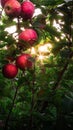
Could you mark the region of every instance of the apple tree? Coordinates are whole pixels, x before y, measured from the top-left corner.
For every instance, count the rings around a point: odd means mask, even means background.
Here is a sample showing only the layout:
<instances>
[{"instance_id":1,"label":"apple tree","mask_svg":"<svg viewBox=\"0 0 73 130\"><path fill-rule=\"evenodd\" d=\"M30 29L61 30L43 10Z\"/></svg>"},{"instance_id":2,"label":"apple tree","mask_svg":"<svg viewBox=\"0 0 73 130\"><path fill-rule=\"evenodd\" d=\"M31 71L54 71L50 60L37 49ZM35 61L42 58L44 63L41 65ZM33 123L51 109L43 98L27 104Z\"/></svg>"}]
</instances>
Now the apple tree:
<instances>
[{"instance_id":1,"label":"apple tree","mask_svg":"<svg viewBox=\"0 0 73 130\"><path fill-rule=\"evenodd\" d=\"M22 129L29 130L59 130L66 129L64 130L73 129L73 71L73 1L55 0L1 0L0 13L0 130L18 130Z\"/></svg>"}]
</instances>

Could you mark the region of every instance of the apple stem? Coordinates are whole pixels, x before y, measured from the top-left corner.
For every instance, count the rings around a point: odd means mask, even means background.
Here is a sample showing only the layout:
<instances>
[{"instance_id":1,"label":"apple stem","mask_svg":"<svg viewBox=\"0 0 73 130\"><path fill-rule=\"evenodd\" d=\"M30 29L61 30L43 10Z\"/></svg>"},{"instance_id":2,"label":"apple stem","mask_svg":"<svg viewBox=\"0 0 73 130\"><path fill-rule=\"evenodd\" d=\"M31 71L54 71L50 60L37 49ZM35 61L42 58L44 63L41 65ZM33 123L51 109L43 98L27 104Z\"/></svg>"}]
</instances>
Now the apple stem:
<instances>
[{"instance_id":1,"label":"apple stem","mask_svg":"<svg viewBox=\"0 0 73 130\"><path fill-rule=\"evenodd\" d=\"M17 31L20 32L20 18L19 17L17 18L18 22L17 27Z\"/></svg>"},{"instance_id":2,"label":"apple stem","mask_svg":"<svg viewBox=\"0 0 73 130\"><path fill-rule=\"evenodd\" d=\"M28 2L31 0L26 0Z\"/></svg>"}]
</instances>

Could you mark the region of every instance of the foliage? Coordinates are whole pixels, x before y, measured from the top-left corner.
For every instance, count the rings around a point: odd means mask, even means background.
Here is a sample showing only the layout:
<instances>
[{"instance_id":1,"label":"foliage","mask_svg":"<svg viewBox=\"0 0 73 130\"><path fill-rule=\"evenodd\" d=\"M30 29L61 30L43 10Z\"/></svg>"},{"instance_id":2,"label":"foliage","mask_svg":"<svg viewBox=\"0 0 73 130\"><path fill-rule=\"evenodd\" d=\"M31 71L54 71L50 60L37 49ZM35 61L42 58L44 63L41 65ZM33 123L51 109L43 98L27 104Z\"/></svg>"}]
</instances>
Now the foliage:
<instances>
[{"instance_id":1,"label":"foliage","mask_svg":"<svg viewBox=\"0 0 73 130\"><path fill-rule=\"evenodd\" d=\"M37 16L33 16L32 20L25 21L19 18L14 19L8 18L2 9L1 8L0 25L0 130L7 130L3 127L7 124L8 130L18 130L22 129L29 130L35 129L33 130L54 130L52 129L60 130L64 129L66 130L70 129L71 130L73 129L73 11L72 7L73 3L72 1L67 3L66 3L62 0L31 0L35 5L36 9L40 9L41 13ZM3 65L10 62L14 63L15 57L24 52L27 53L31 53L33 58L30 60L32 61L34 65L32 69L27 69L24 71L19 70L19 72L16 78L10 80L5 78L2 74L2 69ZM37 31L39 38L38 40L32 48L31 46L24 47L18 44L18 38L17 40L18 35L21 31L21 27L27 28L31 27ZM46 45L46 44L50 45L47 50L47 53L44 47L44 51L39 51L39 47ZM6 28L10 28L13 26L17 27L16 28L15 32L9 33ZM35 51L34 54L32 51L33 47L36 50ZM10 59L10 57L14 59L12 62ZM43 57L45 58L40 58L40 54ZM19 1L22 2L21 0Z\"/></svg>"}]
</instances>

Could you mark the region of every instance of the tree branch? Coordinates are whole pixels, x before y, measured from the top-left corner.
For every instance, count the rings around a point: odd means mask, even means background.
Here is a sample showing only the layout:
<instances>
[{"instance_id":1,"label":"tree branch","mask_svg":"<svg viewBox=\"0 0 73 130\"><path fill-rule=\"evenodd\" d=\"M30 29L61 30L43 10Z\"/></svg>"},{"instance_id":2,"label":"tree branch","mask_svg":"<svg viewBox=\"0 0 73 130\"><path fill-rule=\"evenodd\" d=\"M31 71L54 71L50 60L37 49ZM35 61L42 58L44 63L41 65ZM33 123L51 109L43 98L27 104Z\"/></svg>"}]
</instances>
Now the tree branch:
<instances>
[{"instance_id":1,"label":"tree branch","mask_svg":"<svg viewBox=\"0 0 73 130\"><path fill-rule=\"evenodd\" d=\"M62 79L64 74L68 67L70 59L72 58L73 54L73 52L71 52L68 59L63 68L62 71L60 71L58 78L54 86L53 85L53 90L57 90L55 89L59 88L59 85Z\"/></svg>"},{"instance_id":2,"label":"tree branch","mask_svg":"<svg viewBox=\"0 0 73 130\"><path fill-rule=\"evenodd\" d=\"M16 89L12 103L11 107L9 112L5 123L4 130L7 130L8 128L8 124L12 111L12 110L14 106L15 101L17 94L19 86L17 86Z\"/></svg>"},{"instance_id":3,"label":"tree branch","mask_svg":"<svg viewBox=\"0 0 73 130\"><path fill-rule=\"evenodd\" d=\"M34 91L36 77L35 72L35 62L34 64L33 77L31 78L33 78L32 82L32 86L31 90L32 94L31 104L30 115L30 125L29 125L31 130L33 130L33 117L32 113L34 108L34 102L35 104L34 99L35 89Z\"/></svg>"}]
</instances>

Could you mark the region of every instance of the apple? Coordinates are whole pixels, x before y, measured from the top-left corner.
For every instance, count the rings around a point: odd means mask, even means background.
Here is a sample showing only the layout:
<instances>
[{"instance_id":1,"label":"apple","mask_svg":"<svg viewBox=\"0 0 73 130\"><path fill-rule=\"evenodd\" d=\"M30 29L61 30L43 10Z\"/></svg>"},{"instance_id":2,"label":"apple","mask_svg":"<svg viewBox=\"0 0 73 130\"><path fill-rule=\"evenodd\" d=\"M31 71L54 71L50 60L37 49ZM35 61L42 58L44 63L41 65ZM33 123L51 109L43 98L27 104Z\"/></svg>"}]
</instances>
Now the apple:
<instances>
[{"instance_id":1,"label":"apple","mask_svg":"<svg viewBox=\"0 0 73 130\"><path fill-rule=\"evenodd\" d=\"M19 55L16 59L16 65L19 69L24 70L26 69L24 68L32 68L32 64L31 57L29 54L23 54Z\"/></svg>"},{"instance_id":2,"label":"apple","mask_svg":"<svg viewBox=\"0 0 73 130\"><path fill-rule=\"evenodd\" d=\"M36 40L37 42L38 36L35 30L31 29L26 29L20 33L19 36L19 40L22 41L29 43L31 45L33 45L35 42Z\"/></svg>"},{"instance_id":3,"label":"apple","mask_svg":"<svg viewBox=\"0 0 73 130\"><path fill-rule=\"evenodd\" d=\"M29 1L24 1L21 6L21 15L23 19L27 20L32 18L35 8L33 3Z\"/></svg>"},{"instance_id":4,"label":"apple","mask_svg":"<svg viewBox=\"0 0 73 130\"><path fill-rule=\"evenodd\" d=\"M9 0L1 0L1 6L4 7L5 3Z\"/></svg>"},{"instance_id":5,"label":"apple","mask_svg":"<svg viewBox=\"0 0 73 130\"><path fill-rule=\"evenodd\" d=\"M9 0L5 3L4 10L7 16L8 15L10 17L18 17L20 15L21 11L21 4L16 0Z\"/></svg>"},{"instance_id":6,"label":"apple","mask_svg":"<svg viewBox=\"0 0 73 130\"><path fill-rule=\"evenodd\" d=\"M18 73L18 69L16 65L8 63L9 64L5 64L2 69L3 76L9 79L11 79L15 77L16 77L17 73Z\"/></svg>"}]
</instances>

